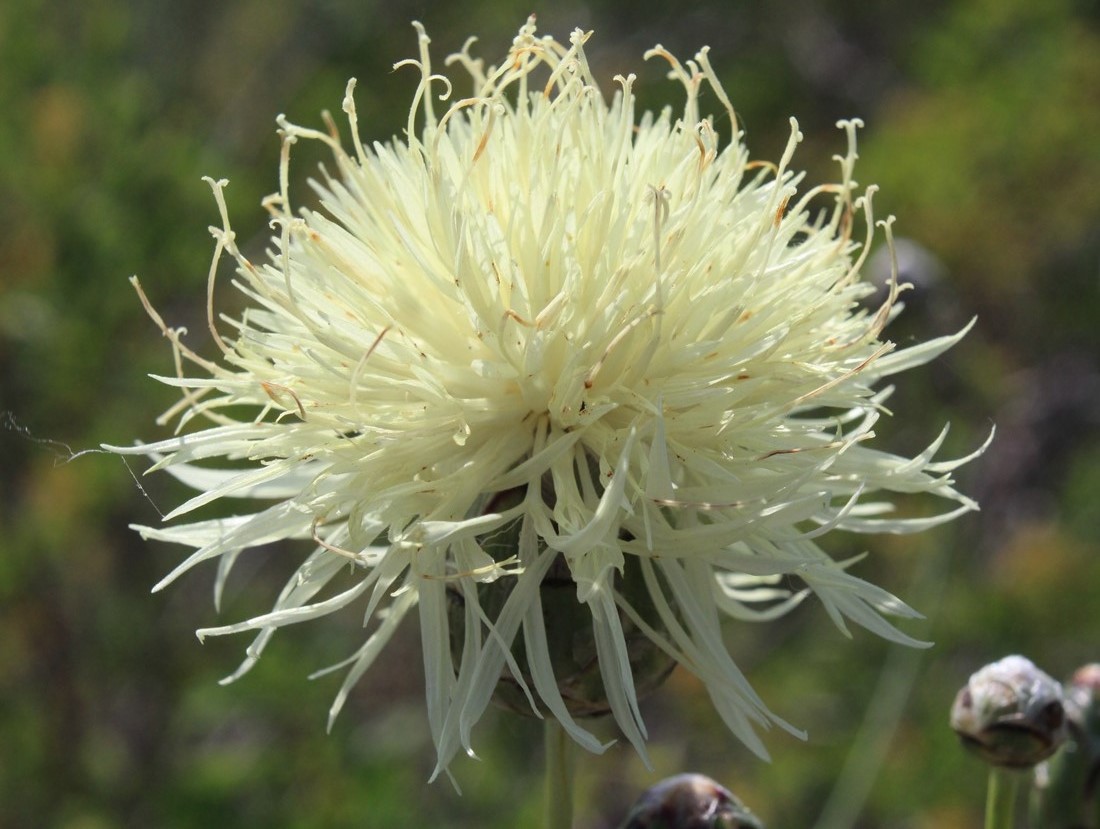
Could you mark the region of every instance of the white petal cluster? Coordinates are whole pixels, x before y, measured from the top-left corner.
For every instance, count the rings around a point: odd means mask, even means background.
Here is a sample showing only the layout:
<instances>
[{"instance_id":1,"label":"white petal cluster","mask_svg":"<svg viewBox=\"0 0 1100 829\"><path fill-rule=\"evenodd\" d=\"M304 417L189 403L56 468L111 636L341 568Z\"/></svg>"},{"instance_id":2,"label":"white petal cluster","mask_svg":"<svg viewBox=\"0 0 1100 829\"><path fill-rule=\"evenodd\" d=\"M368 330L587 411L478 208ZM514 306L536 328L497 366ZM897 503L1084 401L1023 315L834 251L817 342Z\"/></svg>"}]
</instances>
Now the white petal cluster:
<instances>
[{"instance_id":1,"label":"white petal cluster","mask_svg":"<svg viewBox=\"0 0 1100 829\"><path fill-rule=\"evenodd\" d=\"M202 561L218 558L217 593L242 550L297 538L312 548L267 615L199 633L257 632L237 677L254 663L277 628L355 605L372 630L361 648L338 667L348 670L332 716L410 610L419 614L430 724L441 770L464 749L503 672L511 671L531 698L591 751L604 746L570 715L555 684L540 601L540 582L561 555L592 618L603 685L618 727L644 756L645 734L621 627L624 617L643 627L661 649L703 680L723 721L756 753L766 754L753 727L778 723L733 662L721 640L722 619L771 620L814 594L842 631L849 620L893 641L917 644L882 617L917 615L891 594L850 574L814 541L833 529L875 533L920 531L976 507L955 489L949 473L966 460L934 461L943 435L912 459L868 447L889 388L877 388L884 377L930 361L966 332L899 350L880 336L896 310L897 285L878 310L860 305L873 291L859 276L874 229L870 189L860 194L852 178L857 122L841 122L848 140L838 182L805 189L789 165L800 136L796 123L779 164L751 162L705 50L685 64L656 48L686 92L684 112L635 115L634 77L617 77L610 101L597 89L582 48L590 33L574 32L567 45L537 35L528 20L502 64L488 69L466 49L450 58L471 76L472 93L462 98L429 64L428 39L420 27L419 85L404 139L364 146L359 138L350 82L344 102L353 148L345 151L334 123L323 133L280 121L284 142L280 192L266 201L275 231L265 265L247 260L234 243L219 182L211 182L223 216L210 281L224 251L237 259L238 287L251 301L242 318L209 323L223 357L211 362L189 350L145 303L176 351L181 401L165 418L179 421L176 437L119 451L153 455L156 465L198 490L169 520L222 498L260 501L237 516L139 531L195 550L161 585ZM335 167L314 184L321 209L292 209L288 191L290 147L305 138L329 145ZM936 518L892 518L888 493L928 493L951 503ZM662 629L649 625L617 587L626 562L640 569ZM508 600L494 619L479 606L478 584L512 579ZM461 659L452 659L448 590L465 598ZM725 107L732 142L697 107L704 82ZM494 559L485 540L519 526L515 555ZM514 642L523 642L527 666L515 665Z\"/></svg>"}]
</instances>

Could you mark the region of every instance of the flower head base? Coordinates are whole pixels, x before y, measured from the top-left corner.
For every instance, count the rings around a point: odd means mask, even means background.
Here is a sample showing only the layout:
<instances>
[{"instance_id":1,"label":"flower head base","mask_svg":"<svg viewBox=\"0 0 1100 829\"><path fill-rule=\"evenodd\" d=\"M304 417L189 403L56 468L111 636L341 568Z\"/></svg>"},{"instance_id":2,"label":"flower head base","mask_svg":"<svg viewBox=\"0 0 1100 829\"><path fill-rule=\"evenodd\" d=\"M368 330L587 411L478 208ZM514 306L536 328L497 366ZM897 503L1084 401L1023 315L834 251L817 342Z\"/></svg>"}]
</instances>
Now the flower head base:
<instances>
[{"instance_id":1,"label":"flower head base","mask_svg":"<svg viewBox=\"0 0 1100 829\"><path fill-rule=\"evenodd\" d=\"M536 35L533 20L522 27L502 65L488 69L466 49L450 58L473 79L472 95L454 100L451 83L432 71L426 36L420 26L420 80L404 139L368 147L359 140L351 81L344 101L354 150L345 152L334 123L323 133L285 123L280 192L266 200L276 230L267 264L249 262L235 245L219 183L211 182L222 214L210 284L221 253L231 253L250 307L225 336L209 321L223 360L212 362L193 353L151 312L175 348L203 376L160 378L181 388L178 437L121 451L152 454L157 464L200 492L167 516L174 519L214 500L245 497L274 503L228 518L140 532L196 549L161 585L203 560L220 558L216 595L242 550L281 539L312 540L312 550L267 615L199 633L259 632L236 678L253 664L276 629L357 603L375 629L351 658L332 716L408 612L418 612L427 680L427 707L440 770L471 743L471 731L506 671L532 705L558 718L575 740L594 752L605 747L572 717L555 682L539 590L550 569L563 563L591 620L603 691L619 728L643 756L645 735L621 621L627 617L667 654L702 679L724 721L755 753L766 753L753 727L779 723L739 671L721 641L722 617L766 622L815 594L842 632L850 620L894 641L917 644L882 617L918 615L886 591L851 575L814 542L828 531L903 532L921 531L976 507L953 487L950 472L967 460L933 461L944 435L911 460L866 447L890 389L875 389L883 378L932 360L966 332L899 350L879 337L896 310L897 284L881 309L866 311L860 272L874 229L870 188L860 196L852 179L857 121L840 123L848 138L839 181L798 192L802 177L788 168L800 136L796 123L778 165L750 161L705 49L684 66L659 46L647 55L664 59L686 92L684 111L635 116L632 77L620 77L610 102L598 90L583 53L589 33L574 31L567 45ZM335 168L314 184L324 210L291 210L288 169L291 148L300 138L322 141L333 151ZM936 518L891 518L886 493L928 493L955 503ZM648 623L616 584L627 565L637 570L660 628ZM697 108L704 81L726 107L732 143ZM478 585L512 579L506 602L491 616L478 601ZM448 590L463 597L460 657L452 660ZM250 462L247 470L209 468L210 459ZM492 542L504 532L515 536L507 551ZM810 207L824 195L832 206L820 213ZM862 243L852 239L859 219L866 228ZM524 666L512 652L522 641Z\"/></svg>"}]
</instances>

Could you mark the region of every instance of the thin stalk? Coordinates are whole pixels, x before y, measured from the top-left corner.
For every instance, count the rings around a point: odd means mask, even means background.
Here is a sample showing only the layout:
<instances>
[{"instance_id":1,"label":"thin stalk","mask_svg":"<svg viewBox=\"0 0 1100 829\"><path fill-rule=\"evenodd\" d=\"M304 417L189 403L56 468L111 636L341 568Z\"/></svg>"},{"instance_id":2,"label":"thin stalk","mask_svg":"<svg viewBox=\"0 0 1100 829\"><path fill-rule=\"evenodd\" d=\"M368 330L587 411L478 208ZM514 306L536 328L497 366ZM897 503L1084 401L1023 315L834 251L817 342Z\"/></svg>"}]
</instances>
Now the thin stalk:
<instances>
[{"instance_id":1,"label":"thin stalk","mask_svg":"<svg viewBox=\"0 0 1100 829\"><path fill-rule=\"evenodd\" d=\"M546 777L547 783L547 829L572 829L573 809L573 789L575 766L575 759L573 742L555 718L548 715L545 720Z\"/></svg>"},{"instance_id":2,"label":"thin stalk","mask_svg":"<svg viewBox=\"0 0 1100 829\"><path fill-rule=\"evenodd\" d=\"M885 765L894 738L919 675L924 651L900 646L892 646L888 651L861 725L831 793L812 829L853 829L881 770ZM932 548L923 559L925 566L918 574L911 591L929 620L936 620L943 592L940 588L946 577L949 563L948 546Z\"/></svg>"},{"instance_id":3,"label":"thin stalk","mask_svg":"<svg viewBox=\"0 0 1100 829\"><path fill-rule=\"evenodd\" d=\"M1015 823L1017 796L1021 774L1013 771L992 767L989 776L984 827L988 829L1014 829Z\"/></svg>"}]
</instances>

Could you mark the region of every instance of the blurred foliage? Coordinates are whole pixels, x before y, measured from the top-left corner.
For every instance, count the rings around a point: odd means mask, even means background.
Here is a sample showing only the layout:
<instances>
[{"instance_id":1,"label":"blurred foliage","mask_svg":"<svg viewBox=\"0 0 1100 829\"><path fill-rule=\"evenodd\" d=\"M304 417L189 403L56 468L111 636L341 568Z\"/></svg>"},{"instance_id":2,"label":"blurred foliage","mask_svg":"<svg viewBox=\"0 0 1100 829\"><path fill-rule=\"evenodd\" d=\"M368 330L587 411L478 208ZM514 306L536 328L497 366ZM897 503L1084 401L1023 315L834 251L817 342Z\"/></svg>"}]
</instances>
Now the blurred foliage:
<instances>
[{"instance_id":1,"label":"blurred foliage","mask_svg":"<svg viewBox=\"0 0 1100 829\"><path fill-rule=\"evenodd\" d=\"M417 632L407 629L367 678L329 736L323 723L338 677L307 682L304 676L350 652L359 634L355 618L284 632L252 675L227 689L214 681L234 668L244 641L195 642L190 630L213 621L209 572L190 575L164 594L147 595L178 551L143 544L125 525L151 521L181 494L159 478L136 484L119 459L75 450L161 434L151 421L173 395L144 375L171 371L168 351L125 281L135 272L170 325L188 325L195 348L205 349L204 290L215 207L201 175L232 178L227 198L243 245L262 249L265 218L258 199L275 188L278 111L301 123L319 123L319 110L338 109L347 76L356 76L364 136L383 140L401 130L415 77L389 68L416 48L409 19L424 21L441 56L475 32L496 56L530 9L513 1L386 4L373 0L263 0L72 4L57 0L7 0L0 11L0 496L0 826L339 827L536 825L541 811L539 724L494 713L478 730L482 762L457 762L458 798L446 782L427 785L432 755L423 713ZM870 792L859 815L818 826L976 826L985 771L956 747L945 722L952 696L975 668L1008 652L1023 652L1056 676L1097 658L1100 509L1100 15L1095 1L941 0L926 4L824 0L696 4L565 0L539 18L542 29L563 35L574 26L596 29L591 58L598 75L635 71L646 107L675 100L676 92L640 54L657 41L682 56L707 43L758 157L776 157L794 113L808 137L798 157L814 176L831 175L838 117L864 117L860 181L882 184L877 209L898 214L897 233L913 241L900 265L916 287L892 334L902 342L955 328L977 313L980 324L948 357L904 380L891 405L906 416L883 435L897 449L917 447L951 419L951 447L965 452L996 422L999 436L989 454L962 475L984 512L924 537L859 539L874 552L860 572L900 594L931 617L912 632L938 642L931 652L898 652L862 633L845 641L811 604L775 626L730 629L730 647L773 709L811 731L808 744L774 734L772 765L757 762L724 732L696 681L678 673L646 706L656 770L649 773L623 745L581 761L580 827L612 826L643 788L676 771L702 771L729 786L771 826L805 826L817 819L855 745L850 791ZM232 584L222 618L242 618L263 609L286 572L263 561L296 553L277 549L255 553ZM856 743L869 709L889 723L891 707L903 713L896 733Z\"/></svg>"}]
</instances>

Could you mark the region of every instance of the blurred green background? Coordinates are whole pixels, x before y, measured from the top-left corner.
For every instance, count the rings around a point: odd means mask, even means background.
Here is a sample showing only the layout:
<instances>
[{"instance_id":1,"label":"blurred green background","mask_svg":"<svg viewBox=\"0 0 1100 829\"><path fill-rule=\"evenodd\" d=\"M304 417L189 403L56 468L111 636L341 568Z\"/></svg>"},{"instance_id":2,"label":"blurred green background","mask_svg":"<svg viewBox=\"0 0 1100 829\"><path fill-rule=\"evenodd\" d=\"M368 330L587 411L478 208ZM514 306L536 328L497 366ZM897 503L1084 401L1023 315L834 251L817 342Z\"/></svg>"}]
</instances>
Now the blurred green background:
<instances>
[{"instance_id":1,"label":"blurred green background","mask_svg":"<svg viewBox=\"0 0 1100 829\"><path fill-rule=\"evenodd\" d=\"M215 681L235 669L248 638L196 642L193 629L265 610L300 551L274 548L242 559L220 617L211 608L212 568L191 574L163 594L148 590L178 560L181 550L142 543L126 524L153 522L182 496L168 480L146 479L144 495L119 458L71 451L163 435L152 421L174 398L145 374L171 372L170 352L125 280L136 272L169 325L187 325L192 346L210 354L203 294L217 209L201 176L229 177L228 202L243 248L262 250L266 225L259 199L276 188L276 113L312 126L323 109L339 110L346 79L354 74L363 136L382 140L401 130L416 77L391 65L416 53L411 18L426 23L439 59L478 33L484 57L498 58L531 8L508 0L437 5L366 0L144 1L5 0L0 18L0 827L537 827L542 817L539 724L492 713L475 732L482 759L455 763L462 798L445 782L426 786L433 756L423 710L418 633L411 624L362 683L329 736L323 724L339 675L309 683L305 675L350 653L360 636L355 612L282 632L252 675L225 689ZM924 4L827 0L691 4L566 0L540 11L540 29L564 38L575 25L596 30L589 52L598 78L634 70L645 106L678 105L682 94L640 55L658 41L683 58L705 44L742 118L753 157L776 159L793 113L807 136L796 160L817 180L834 174L831 155L844 147L835 120L857 114L866 120L857 179L883 185L877 209L897 214L904 275L918 284L891 335L902 343L952 330L977 313L980 324L950 355L902 380L881 445L916 451L951 420L950 450L965 453L997 423L995 445L959 477L984 511L919 538L836 538L837 553L873 552L857 572L896 592L929 615L906 630L938 643L930 652L895 651L861 631L846 641L811 602L777 625L729 628L729 647L776 712L811 731L808 744L773 733L773 764L756 761L725 732L696 681L679 673L645 706L656 770L648 773L625 745L581 761L578 829L612 826L643 787L680 770L703 771L730 786L771 826L968 827L979 823L985 769L959 750L945 723L951 699L973 669L1008 652L1024 652L1057 677L1100 657L1100 10L1095 0L933 0ZM825 806L849 756L859 758L833 802L858 814ZM295 182L300 188L312 162L300 151ZM238 299L226 287L218 302L230 311ZM899 710L896 733L881 728Z\"/></svg>"}]
</instances>

